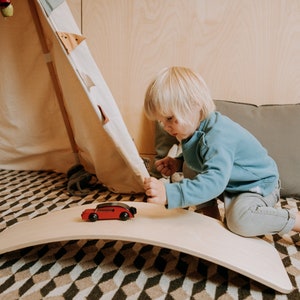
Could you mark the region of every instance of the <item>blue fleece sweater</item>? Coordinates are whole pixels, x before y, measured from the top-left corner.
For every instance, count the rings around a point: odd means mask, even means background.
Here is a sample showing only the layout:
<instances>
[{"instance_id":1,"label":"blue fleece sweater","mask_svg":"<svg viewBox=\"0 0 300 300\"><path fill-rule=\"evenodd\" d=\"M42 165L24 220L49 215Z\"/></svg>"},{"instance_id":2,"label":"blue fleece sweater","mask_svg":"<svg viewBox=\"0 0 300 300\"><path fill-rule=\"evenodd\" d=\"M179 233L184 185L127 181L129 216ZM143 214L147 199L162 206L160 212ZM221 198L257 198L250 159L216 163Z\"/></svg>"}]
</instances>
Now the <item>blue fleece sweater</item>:
<instances>
[{"instance_id":1,"label":"blue fleece sweater","mask_svg":"<svg viewBox=\"0 0 300 300\"><path fill-rule=\"evenodd\" d=\"M218 112L213 112L208 118L201 122L200 126L190 138L182 141L182 155L188 167L198 174L192 179L185 178L181 181L176 183L166 184L166 188L168 203L168 208L183 207L195 205L203 203L215 198L225 191L233 193L249 192L255 192L265 196L272 192L276 186L279 178L277 166L273 159L269 156L266 150L254 136L241 126L227 117L222 115Z\"/></svg>"}]
</instances>

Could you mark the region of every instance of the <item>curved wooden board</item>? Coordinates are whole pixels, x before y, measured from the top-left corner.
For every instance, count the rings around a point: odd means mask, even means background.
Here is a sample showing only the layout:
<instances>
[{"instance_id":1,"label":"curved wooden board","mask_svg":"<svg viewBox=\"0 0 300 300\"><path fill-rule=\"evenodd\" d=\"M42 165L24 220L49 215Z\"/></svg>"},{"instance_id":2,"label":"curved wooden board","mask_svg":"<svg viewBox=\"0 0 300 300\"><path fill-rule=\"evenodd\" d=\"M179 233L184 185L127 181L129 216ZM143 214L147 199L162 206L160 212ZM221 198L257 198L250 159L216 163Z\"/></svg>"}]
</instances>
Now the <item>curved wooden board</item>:
<instances>
[{"instance_id":1,"label":"curved wooden board","mask_svg":"<svg viewBox=\"0 0 300 300\"><path fill-rule=\"evenodd\" d=\"M213 262L251 278L282 293L289 293L293 288L278 253L274 247L261 239L255 238L243 238L228 231L221 222L206 216L182 209L168 210L159 205L140 202L130 202L130 205L137 208L136 217L125 222L117 220L98 221L93 223L81 221L81 212L85 209L94 207L90 205L79 206L50 213L12 226L0 233L0 253L3 253L30 246L58 241L85 239L102 239L130 241L150 244L183 252Z\"/></svg>"}]
</instances>

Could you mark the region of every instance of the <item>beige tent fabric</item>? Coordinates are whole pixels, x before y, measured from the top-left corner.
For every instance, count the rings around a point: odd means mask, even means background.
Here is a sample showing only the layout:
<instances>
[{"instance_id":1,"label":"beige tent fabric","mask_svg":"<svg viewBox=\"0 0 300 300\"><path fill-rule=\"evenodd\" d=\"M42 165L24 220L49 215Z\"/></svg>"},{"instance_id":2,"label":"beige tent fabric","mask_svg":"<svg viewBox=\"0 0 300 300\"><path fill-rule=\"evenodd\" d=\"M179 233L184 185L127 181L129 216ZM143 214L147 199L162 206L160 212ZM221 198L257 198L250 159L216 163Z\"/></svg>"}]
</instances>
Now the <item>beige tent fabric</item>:
<instances>
[{"instance_id":1,"label":"beige tent fabric","mask_svg":"<svg viewBox=\"0 0 300 300\"><path fill-rule=\"evenodd\" d=\"M27 1L16 1L14 5L15 11L14 17L8 20L0 19L0 30L1 38L7 40L6 44L0 43L4 54L0 58L2 72L0 102L1 107L0 132L0 168L33 170L48 169L65 172L75 163L66 131L46 63L52 60L60 82L66 108L79 152L79 156L81 161L89 171L95 172L99 180L111 190L116 192L129 193L143 192L142 182L148 173L127 130L116 104L106 84L89 51L86 41L82 42L68 54L60 42L56 32L63 32L77 35L81 34L65 1L49 15L50 27L42 10L39 13L50 52L50 54L43 55Z\"/></svg>"},{"instance_id":2,"label":"beige tent fabric","mask_svg":"<svg viewBox=\"0 0 300 300\"><path fill-rule=\"evenodd\" d=\"M66 171L74 162L66 132L43 55L27 1L14 1L14 16L6 19L0 17L0 30L1 44L0 66L1 70L0 91L0 167L10 169L52 169L58 171Z\"/></svg>"}]
</instances>

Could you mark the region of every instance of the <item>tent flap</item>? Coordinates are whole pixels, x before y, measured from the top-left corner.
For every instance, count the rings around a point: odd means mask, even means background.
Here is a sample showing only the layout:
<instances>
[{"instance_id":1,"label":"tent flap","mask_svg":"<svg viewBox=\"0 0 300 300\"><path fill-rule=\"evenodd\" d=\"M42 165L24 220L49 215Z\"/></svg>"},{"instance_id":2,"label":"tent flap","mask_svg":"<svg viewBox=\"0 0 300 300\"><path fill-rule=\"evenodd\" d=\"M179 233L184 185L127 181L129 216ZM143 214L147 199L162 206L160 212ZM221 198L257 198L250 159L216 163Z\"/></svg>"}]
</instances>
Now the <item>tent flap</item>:
<instances>
[{"instance_id":1,"label":"tent flap","mask_svg":"<svg viewBox=\"0 0 300 300\"><path fill-rule=\"evenodd\" d=\"M0 57L1 69L6 70L5 75L10 80L1 81L0 137L5 137L5 142L0 140L0 168L11 169L25 169L29 170L46 169L65 172L75 163L67 131L58 102L57 92L54 87L52 78L47 67L39 38L37 29L34 24L30 11L29 3L36 3L43 36L48 46L56 78L59 84L61 95L81 163L91 172L95 173L100 181L114 192L127 193L138 193L143 192L143 178L150 176L138 152L123 120L117 105L88 48L85 38L81 36L80 31L65 1L55 1L34 0L30 1L14 1L15 12L22 10L23 14L17 14L7 22L0 21L0 34L10 42L3 45L7 58ZM72 42L66 47L62 40L67 40ZM26 60L24 60L22 53L26 53ZM56 32L63 33L59 38ZM21 34L25 30L27 35Z\"/></svg>"}]
</instances>

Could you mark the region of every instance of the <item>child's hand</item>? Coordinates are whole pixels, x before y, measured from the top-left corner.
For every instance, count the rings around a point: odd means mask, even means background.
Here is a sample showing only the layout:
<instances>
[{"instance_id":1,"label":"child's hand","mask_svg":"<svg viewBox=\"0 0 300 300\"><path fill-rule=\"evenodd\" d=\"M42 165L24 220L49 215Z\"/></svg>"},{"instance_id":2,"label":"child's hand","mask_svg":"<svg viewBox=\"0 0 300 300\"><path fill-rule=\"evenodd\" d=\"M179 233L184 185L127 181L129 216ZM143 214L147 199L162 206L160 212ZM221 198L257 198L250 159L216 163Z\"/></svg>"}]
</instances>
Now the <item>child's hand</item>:
<instances>
[{"instance_id":1,"label":"child's hand","mask_svg":"<svg viewBox=\"0 0 300 300\"><path fill-rule=\"evenodd\" d=\"M162 175L169 176L173 175L175 172L179 171L182 166L182 161L181 161L178 159L172 158L167 156L167 157L164 158L156 161L155 164L155 165L157 169Z\"/></svg>"},{"instance_id":2,"label":"child's hand","mask_svg":"<svg viewBox=\"0 0 300 300\"><path fill-rule=\"evenodd\" d=\"M165 187L163 182L153 177L149 177L151 178L145 178L144 182L144 186L145 192L148 197L148 202L158 204L165 205L167 204L166 193Z\"/></svg>"}]
</instances>

